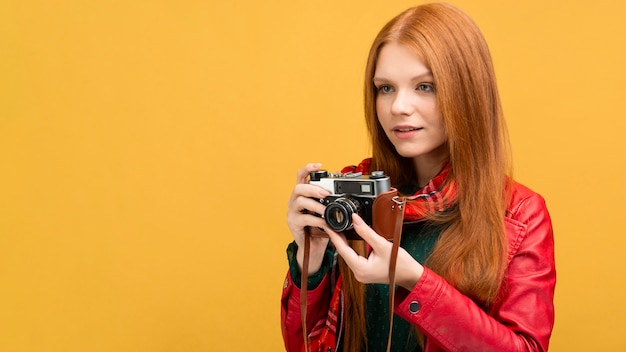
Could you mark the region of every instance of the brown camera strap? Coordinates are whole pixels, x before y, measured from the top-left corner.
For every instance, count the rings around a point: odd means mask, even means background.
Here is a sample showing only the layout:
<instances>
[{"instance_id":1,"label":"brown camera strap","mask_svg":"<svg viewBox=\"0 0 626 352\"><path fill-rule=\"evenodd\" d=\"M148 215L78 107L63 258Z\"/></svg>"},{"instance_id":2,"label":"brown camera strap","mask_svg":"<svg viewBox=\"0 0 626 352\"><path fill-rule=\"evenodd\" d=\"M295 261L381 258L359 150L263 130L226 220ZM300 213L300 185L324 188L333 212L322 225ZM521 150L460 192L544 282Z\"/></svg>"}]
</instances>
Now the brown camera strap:
<instances>
[{"instance_id":1,"label":"brown camera strap","mask_svg":"<svg viewBox=\"0 0 626 352\"><path fill-rule=\"evenodd\" d=\"M300 305L303 336L304 340L305 352L309 352L309 340L307 330L307 322L306 318L307 312L308 278L309 259L310 251L310 227L305 227L304 250L303 262L302 266L301 277Z\"/></svg>"},{"instance_id":2,"label":"brown camera strap","mask_svg":"<svg viewBox=\"0 0 626 352\"><path fill-rule=\"evenodd\" d=\"M395 204L391 205L399 212L398 221L395 225L393 231L393 236L388 275L389 279L389 332L386 352L390 352L391 348L393 322L394 314L395 282L397 256L400 245L402 230L402 214L404 210L405 199L403 197L399 202L396 196L392 200ZM310 253L310 243L311 231L310 227L305 227L303 262L301 274L301 281L300 304L302 327L304 342L305 352L309 352L309 339L307 329L307 322L306 318L307 312L308 276Z\"/></svg>"},{"instance_id":3,"label":"brown camera strap","mask_svg":"<svg viewBox=\"0 0 626 352\"><path fill-rule=\"evenodd\" d=\"M391 348L394 312L395 284L395 280L397 257L401 238L402 230L394 232L394 239L392 243L392 248L390 257L389 270L389 330L387 346L386 352L390 352Z\"/></svg>"}]
</instances>

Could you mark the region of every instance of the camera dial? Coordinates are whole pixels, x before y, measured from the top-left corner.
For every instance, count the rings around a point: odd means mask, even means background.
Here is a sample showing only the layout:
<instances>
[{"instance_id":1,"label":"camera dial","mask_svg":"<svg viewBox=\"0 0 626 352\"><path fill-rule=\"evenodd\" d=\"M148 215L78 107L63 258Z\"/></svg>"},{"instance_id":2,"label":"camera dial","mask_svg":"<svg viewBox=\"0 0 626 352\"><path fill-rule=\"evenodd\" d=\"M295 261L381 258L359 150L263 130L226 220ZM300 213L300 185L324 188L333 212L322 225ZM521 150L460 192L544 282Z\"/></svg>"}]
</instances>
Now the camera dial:
<instances>
[{"instance_id":1,"label":"camera dial","mask_svg":"<svg viewBox=\"0 0 626 352\"><path fill-rule=\"evenodd\" d=\"M319 181L323 178L329 177L328 176L328 172L325 170L321 170L317 171L314 171L309 173L310 181Z\"/></svg>"},{"instance_id":2,"label":"camera dial","mask_svg":"<svg viewBox=\"0 0 626 352\"><path fill-rule=\"evenodd\" d=\"M381 179L385 177L386 177L384 171L372 171L370 177L370 179Z\"/></svg>"}]
</instances>

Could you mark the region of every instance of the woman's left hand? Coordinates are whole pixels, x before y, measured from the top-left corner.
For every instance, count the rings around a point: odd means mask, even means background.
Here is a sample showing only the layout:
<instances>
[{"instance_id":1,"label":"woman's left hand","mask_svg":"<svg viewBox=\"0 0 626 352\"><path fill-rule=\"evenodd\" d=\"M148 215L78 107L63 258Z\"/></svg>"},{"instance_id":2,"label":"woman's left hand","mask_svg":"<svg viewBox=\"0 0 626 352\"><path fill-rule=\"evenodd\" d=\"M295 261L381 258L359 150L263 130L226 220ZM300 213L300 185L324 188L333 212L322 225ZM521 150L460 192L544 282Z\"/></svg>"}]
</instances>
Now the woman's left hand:
<instances>
[{"instance_id":1,"label":"woman's left hand","mask_svg":"<svg viewBox=\"0 0 626 352\"><path fill-rule=\"evenodd\" d=\"M362 220L357 214L352 214L353 229L371 246L372 250L367 258L358 255L349 245L345 237L333 231L326 226L325 229L339 254L350 268L354 274L357 280L363 283L372 283L389 284L389 266L392 247L392 243L388 241L377 233ZM396 284L408 290L412 290L421 277L424 270L423 266L419 263L407 252L403 248L399 248L398 253L396 267Z\"/></svg>"}]
</instances>

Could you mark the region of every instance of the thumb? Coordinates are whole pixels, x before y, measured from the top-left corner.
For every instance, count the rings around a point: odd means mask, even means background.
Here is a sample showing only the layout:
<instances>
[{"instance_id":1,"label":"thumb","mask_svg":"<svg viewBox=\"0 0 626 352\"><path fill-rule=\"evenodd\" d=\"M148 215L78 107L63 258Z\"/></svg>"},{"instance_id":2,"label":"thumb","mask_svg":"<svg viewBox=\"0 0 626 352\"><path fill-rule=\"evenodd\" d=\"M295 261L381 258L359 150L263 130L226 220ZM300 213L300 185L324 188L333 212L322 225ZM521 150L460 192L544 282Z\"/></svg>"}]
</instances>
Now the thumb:
<instances>
[{"instance_id":1,"label":"thumb","mask_svg":"<svg viewBox=\"0 0 626 352\"><path fill-rule=\"evenodd\" d=\"M374 250L382 244L382 243L387 242L384 238L374 231L358 214L354 213L352 217L353 228L361 238L367 242Z\"/></svg>"}]
</instances>

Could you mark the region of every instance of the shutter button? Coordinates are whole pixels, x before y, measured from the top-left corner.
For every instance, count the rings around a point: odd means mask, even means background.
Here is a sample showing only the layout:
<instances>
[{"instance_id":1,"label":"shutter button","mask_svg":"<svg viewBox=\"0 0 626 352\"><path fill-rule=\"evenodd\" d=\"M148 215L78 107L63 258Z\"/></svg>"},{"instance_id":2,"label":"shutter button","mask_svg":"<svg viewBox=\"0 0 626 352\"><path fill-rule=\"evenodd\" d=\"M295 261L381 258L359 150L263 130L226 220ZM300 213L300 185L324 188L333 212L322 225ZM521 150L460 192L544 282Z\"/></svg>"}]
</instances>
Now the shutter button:
<instances>
[{"instance_id":1,"label":"shutter button","mask_svg":"<svg viewBox=\"0 0 626 352\"><path fill-rule=\"evenodd\" d=\"M411 314L416 314L418 313L420 309L420 305L419 302L415 301L413 301L409 304L408 308Z\"/></svg>"}]
</instances>

